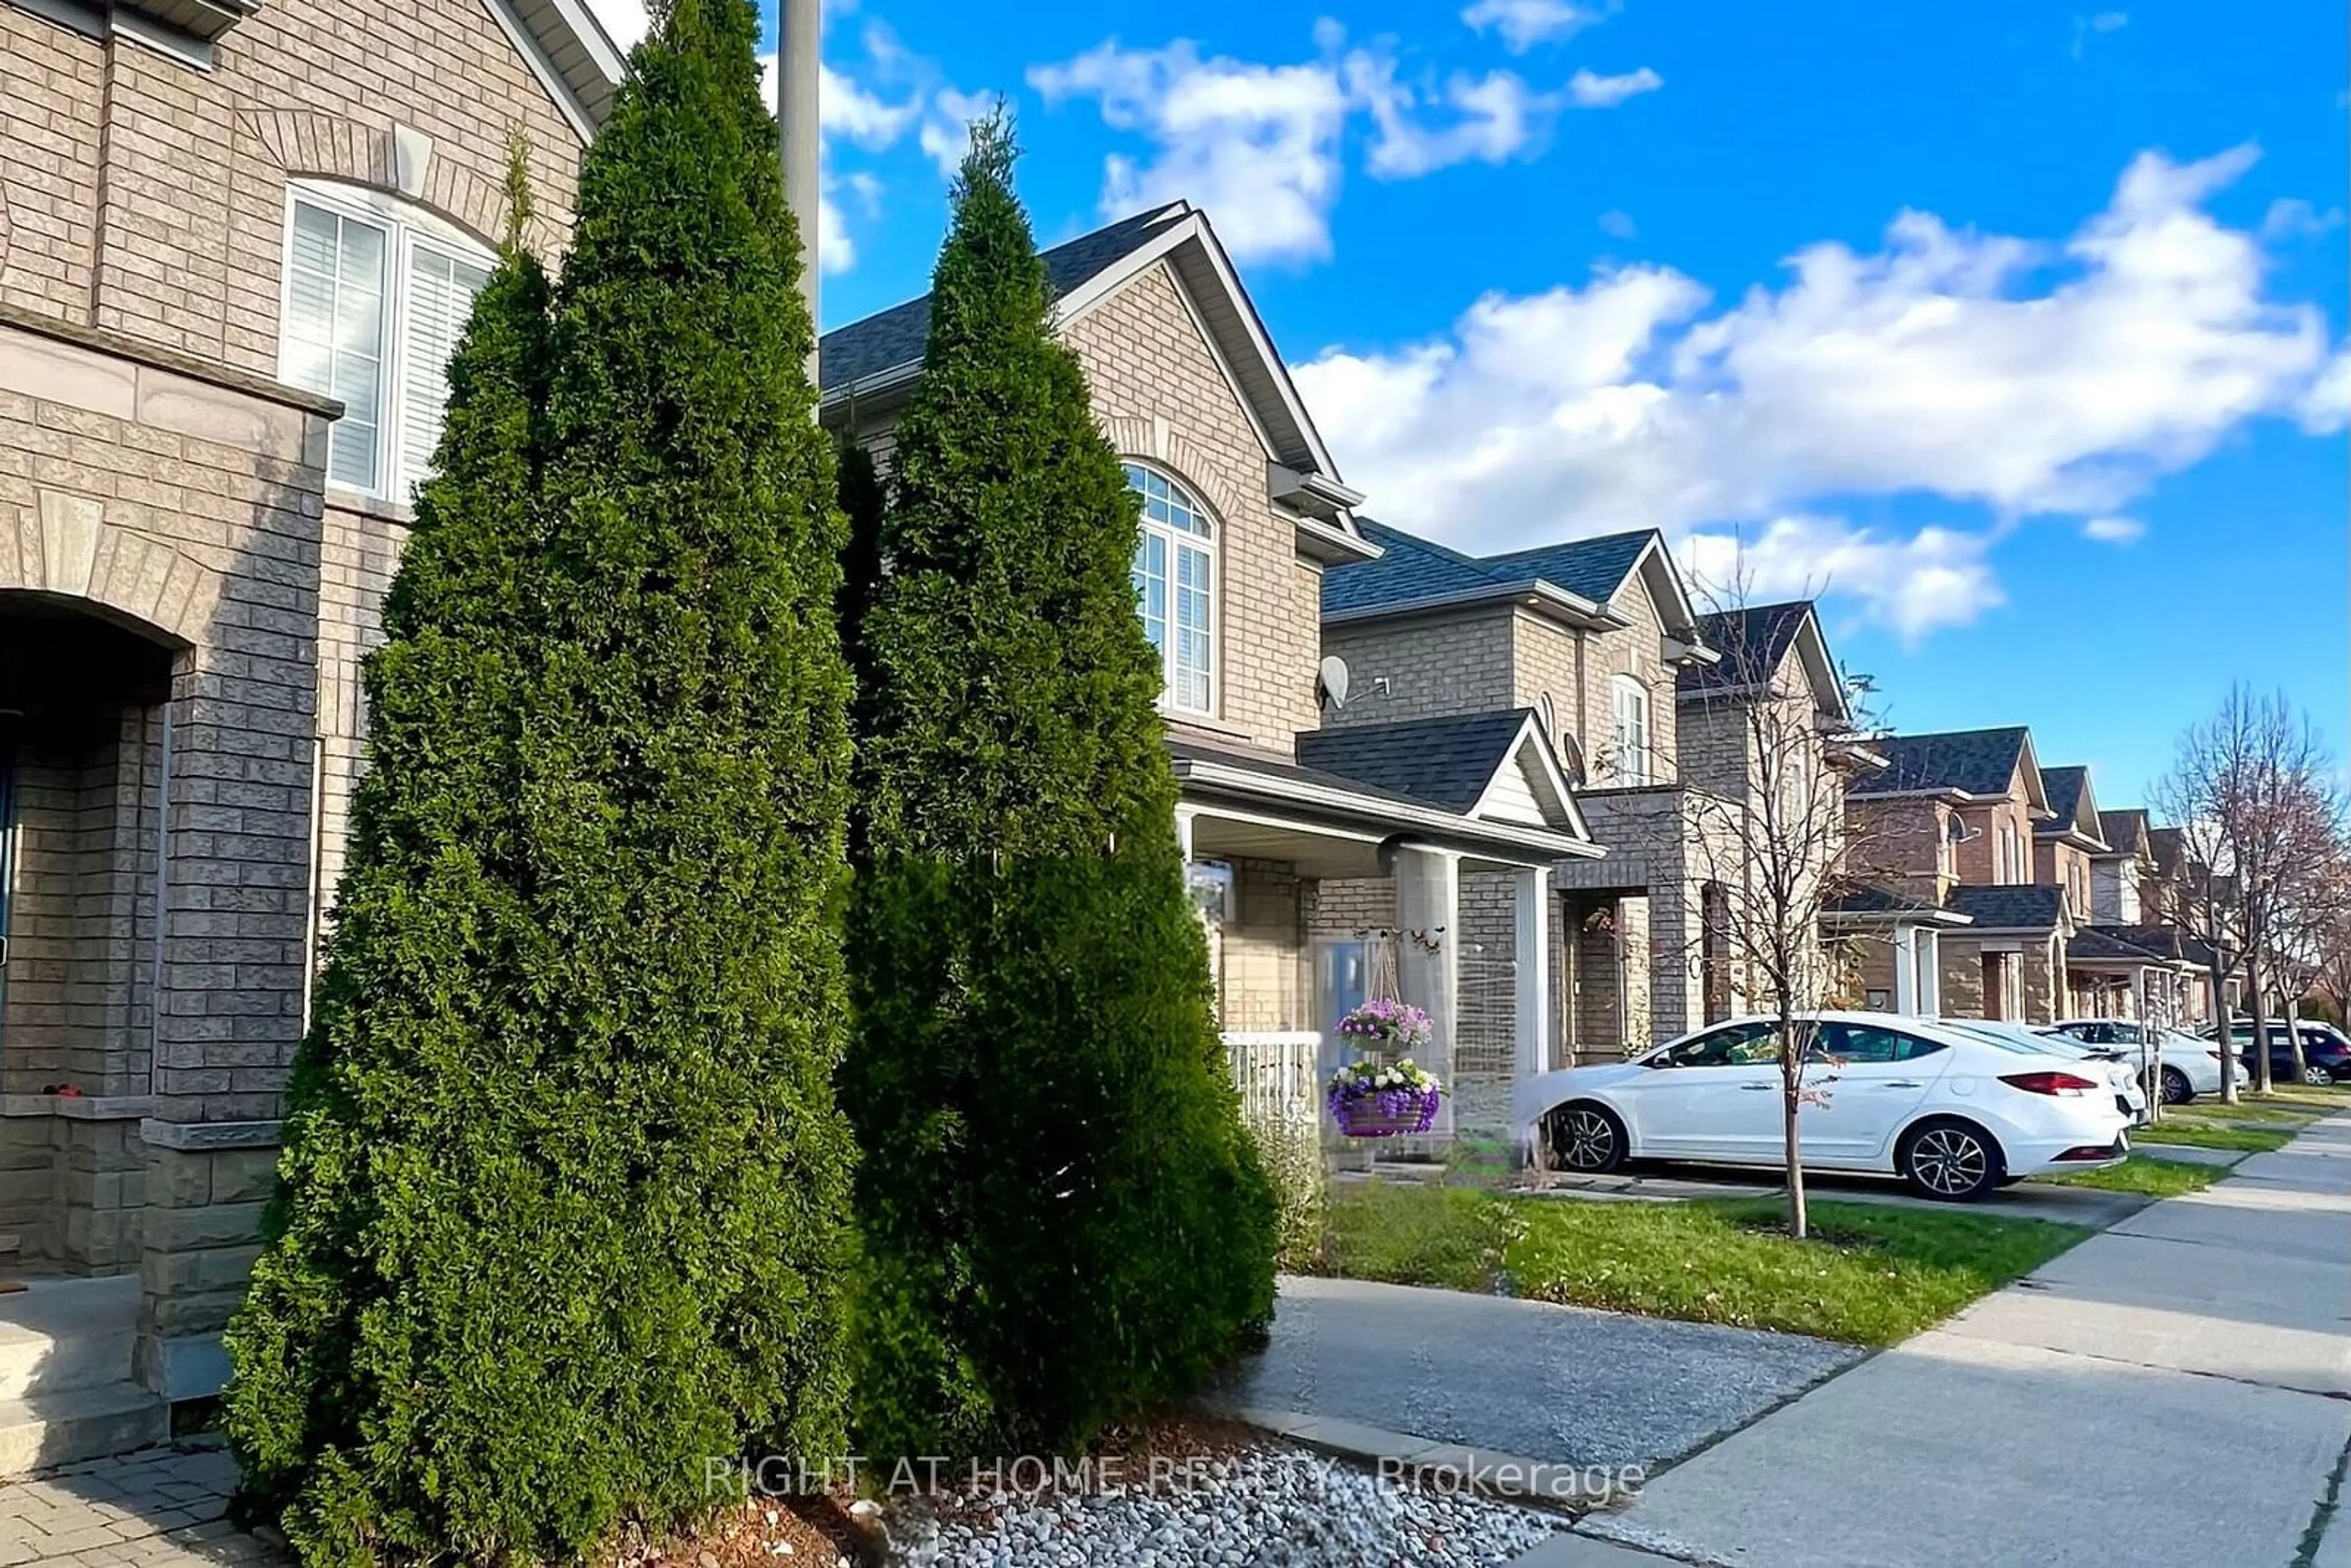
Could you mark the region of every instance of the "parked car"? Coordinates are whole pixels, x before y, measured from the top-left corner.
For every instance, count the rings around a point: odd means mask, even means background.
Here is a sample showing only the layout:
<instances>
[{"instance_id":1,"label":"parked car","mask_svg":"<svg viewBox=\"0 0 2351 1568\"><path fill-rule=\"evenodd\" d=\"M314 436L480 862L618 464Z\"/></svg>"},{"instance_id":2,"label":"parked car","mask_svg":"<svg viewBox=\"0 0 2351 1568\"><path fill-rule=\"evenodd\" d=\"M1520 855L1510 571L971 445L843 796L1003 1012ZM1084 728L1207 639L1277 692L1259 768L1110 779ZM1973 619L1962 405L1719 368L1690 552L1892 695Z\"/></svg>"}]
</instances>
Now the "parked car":
<instances>
[{"instance_id":1,"label":"parked car","mask_svg":"<svg viewBox=\"0 0 2351 1568\"><path fill-rule=\"evenodd\" d=\"M2338 1029L2322 1022L2304 1022L2299 1025L2304 1065L2303 1082L2320 1086L2351 1082L2351 1044ZM2294 1082L2296 1068L2294 1053L2283 1022L2267 1024L2264 1029L2273 1082ZM2231 1025L2231 1038L2249 1076L2256 1071L2252 1045L2252 1030L2250 1020L2239 1019Z\"/></svg>"},{"instance_id":2,"label":"parked car","mask_svg":"<svg viewBox=\"0 0 2351 1568\"><path fill-rule=\"evenodd\" d=\"M2149 1120L2149 1098L2138 1080L2137 1066L2117 1046L2088 1044L2052 1029L2035 1028L2003 1020L1949 1018L1938 1020L1955 1029L2094 1066L2101 1073L2120 1109L2135 1126L2146 1124Z\"/></svg>"},{"instance_id":3,"label":"parked car","mask_svg":"<svg viewBox=\"0 0 2351 1568\"><path fill-rule=\"evenodd\" d=\"M2137 1062L2143 1049L2152 1060L2149 1070L2157 1076L2156 1087L2164 1104L2188 1104L2199 1095L2220 1092L2222 1054L2216 1042L2135 1019L2085 1019L2064 1020L2053 1026L2054 1030L2092 1045L2109 1045L2121 1050L2126 1061Z\"/></svg>"},{"instance_id":4,"label":"parked car","mask_svg":"<svg viewBox=\"0 0 2351 1568\"><path fill-rule=\"evenodd\" d=\"M1817 1030L1805 1081L1824 1092L1824 1101L1802 1109L1800 1126L1806 1168L1899 1175L1921 1196L1949 1201L1975 1201L2002 1184L2046 1170L2097 1168L2126 1157L2128 1117L2097 1064L2069 1060L2053 1040L2035 1047L1955 1029L1941 1021L1867 1012L1823 1011L1802 1015ZM1782 1082L1774 1019L1751 1016L1710 1026L1617 1063L1568 1069L1531 1077L1517 1092L1519 1120L1536 1128L1554 1166L1581 1173L1614 1170L1629 1158L1678 1159L1783 1167Z\"/></svg>"}]
</instances>

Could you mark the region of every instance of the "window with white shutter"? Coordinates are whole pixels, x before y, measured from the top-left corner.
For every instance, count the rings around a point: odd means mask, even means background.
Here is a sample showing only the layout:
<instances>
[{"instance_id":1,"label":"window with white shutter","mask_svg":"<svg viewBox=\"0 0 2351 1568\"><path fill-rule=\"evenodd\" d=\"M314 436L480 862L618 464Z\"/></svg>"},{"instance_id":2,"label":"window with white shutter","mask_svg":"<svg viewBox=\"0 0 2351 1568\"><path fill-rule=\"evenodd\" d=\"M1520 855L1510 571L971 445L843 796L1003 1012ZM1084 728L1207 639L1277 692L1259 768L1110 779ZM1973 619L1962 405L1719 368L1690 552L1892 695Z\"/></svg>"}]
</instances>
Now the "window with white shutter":
<instances>
[{"instance_id":1,"label":"window with white shutter","mask_svg":"<svg viewBox=\"0 0 2351 1568\"><path fill-rule=\"evenodd\" d=\"M1620 786L1640 786L1649 783L1649 696L1645 687L1631 675L1617 675L1612 684L1612 745L1614 782Z\"/></svg>"},{"instance_id":2,"label":"window with white shutter","mask_svg":"<svg viewBox=\"0 0 2351 1568\"><path fill-rule=\"evenodd\" d=\"M288 194L279 373L287 382L339 399L346 411L329 434L328 479L334 486L406 502L430 472L447 403L446 367L494 261L488 253L445 222L381 193L303 182Z\"/></svg>"},{"instance_id":3,"label":"window with white shutter","mask_svg":"<svg viewBox=\"0 0 2351 1568\"><path fill-rule=\"evenodd\" d=\"M446 367L468 319L474 298L487 282L488 269L423 243L411 242L400 397L402 491L429 476L444 422L448 393Z\"/></svg>"}]
</instances>

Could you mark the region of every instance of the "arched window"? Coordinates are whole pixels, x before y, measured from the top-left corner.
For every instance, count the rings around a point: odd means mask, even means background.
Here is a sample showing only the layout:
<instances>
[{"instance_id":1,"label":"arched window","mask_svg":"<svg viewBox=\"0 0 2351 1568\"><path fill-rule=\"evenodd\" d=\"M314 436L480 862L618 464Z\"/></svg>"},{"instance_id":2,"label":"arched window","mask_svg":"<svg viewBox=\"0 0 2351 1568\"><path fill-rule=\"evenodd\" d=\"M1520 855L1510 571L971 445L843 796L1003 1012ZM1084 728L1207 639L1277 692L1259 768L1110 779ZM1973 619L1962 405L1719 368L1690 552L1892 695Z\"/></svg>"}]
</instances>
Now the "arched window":
<instances>
[{"instance_id":1,"label":"arched window","mask_svg":"<svg viewBox=\"0 0 2351 1568\"><path fill-rule=\"evenodd\" d=\"M1954 811L1947 816L1940 845L1940 868L1944 875L1954 876L1958 875L1959 862L1959 848L1967 837L1965 821Z\"/></svg>"},{"instance_id":2,"label":"arched window","mask_svg":"<svg viewBox=\"0 0 2351 1568\"><path fill-rule=\"evenodd\" d=\"M346 413L330 428L327 477L337 486L405 501L417 483L429 476L447 401L446 365L495 259L477 241L413 204L370 189L305 181L293 184L287 197L280 330L280 374L287 382L341 400Z\"/></svg>"},{"instance_id":3,"label":"arched window","mask_svg":"<svg viewBox=\"0 0 2351 1568\"><path fill-rule=\"evenodd\" d=\"M1650 781L1649 692L1638 680L1628 674L1620 674L1611 683L1613 779L1620 786L1644 786Z\"/></svg>"},{"instance_id":4,"label":"arched window","mask_svg":"<svg viewBox=\"0 0 2351 1568\"><path fill-rule=\"evenodd\" d=\"M1215 712L1216 627L1214 532L1207 511L1183 486L1154 469L1128 462L1124 470L1129 484L1140 498L1144 517L1132 576L1146 633L1162 657L1165 704L1175 710L1204 715Z\"/></svg>"}]
</instances>

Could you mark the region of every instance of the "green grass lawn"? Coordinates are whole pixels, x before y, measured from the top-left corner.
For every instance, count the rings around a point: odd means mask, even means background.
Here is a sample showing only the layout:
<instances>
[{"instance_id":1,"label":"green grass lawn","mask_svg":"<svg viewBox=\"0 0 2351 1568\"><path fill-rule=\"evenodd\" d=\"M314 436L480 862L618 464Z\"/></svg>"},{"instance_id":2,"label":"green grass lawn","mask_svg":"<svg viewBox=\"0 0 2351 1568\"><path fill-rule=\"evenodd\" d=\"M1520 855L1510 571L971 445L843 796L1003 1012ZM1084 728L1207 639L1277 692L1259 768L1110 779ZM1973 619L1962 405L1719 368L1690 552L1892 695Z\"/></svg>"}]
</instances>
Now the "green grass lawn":
<instances>
[{"instance_id":1,"label":"green grass lawn","mask_svg":"<svg viewBox=\"0 0 2351 1568\"><path fill-rule=\"evenodd\" d=\"M1776 1233L1785 1208L1777 1198L1670 1203L1500 1197L1473 1189L1370 1185L1333 1194L1322 1271L1347 1277L1483 1291L1500 1284L1528 1298L1651 1315L1807 1333L1867 1345L1889 1344L1924 1328L2071 1247L2090 1233L2082 1228L2037 1220L1822 1200L1810 1206L1814 1238L1800 1243Z\"/></svg>"},{"instance_id":2,"label":"green grass lawn","mask_svg":"<svg viewBox=\"0 0 2351 1568\"><path fill-rule=\"evenodd\" d=\"M2135 1153L2121 1165L2100 1169L2030 1179L2061 1185L2136 1194L2160 1198L2199 1191L2228 1174L2228 1167L2204 1166Z\"/></svg>"},{"instance_id":3,"label":"green grass lawn","mask_svg":"<svg viewBox=\"0 0 2351 1568\"><path fill-rule=\"evenodd\" d=\"M2256 1153L2272 1151L2283 1147L2292 1137L2293 1128L2232 1124L2168 1112L2159 1123L2132 1130L2131 1140L2137 1145L2168 1145Z\"/></svg>"}]
</instances>

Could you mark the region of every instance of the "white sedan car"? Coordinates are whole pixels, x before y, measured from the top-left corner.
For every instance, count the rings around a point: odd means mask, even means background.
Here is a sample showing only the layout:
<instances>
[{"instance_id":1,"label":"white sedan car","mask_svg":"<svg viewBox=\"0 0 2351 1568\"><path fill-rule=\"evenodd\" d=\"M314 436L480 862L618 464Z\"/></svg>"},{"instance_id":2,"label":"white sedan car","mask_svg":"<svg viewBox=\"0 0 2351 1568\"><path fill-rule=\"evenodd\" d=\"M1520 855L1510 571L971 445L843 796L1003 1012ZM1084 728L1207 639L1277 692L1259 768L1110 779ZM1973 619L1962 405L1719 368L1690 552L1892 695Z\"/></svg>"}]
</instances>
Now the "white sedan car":
<instances>
[{"instance_id":1,"label":"white sedan car","mask_svg":"<svg viewBox=\"0 0 2351 1568\"><path fill-rule=\"evenodd\" d=\"M2125 1060L2136 1065L2143 1047L2150 1056L2158 1058L2159 1093L2165 1104L2189 1103L2200 1095L2220 1093L2222 1060L2219 1047L2210 1040L2199 1040L2170 1029L2152 1028L2134 1019L2085 1019L2063 1020L2053 1030L2088 1044L2110 1046L2122 1051Z\"/></svg>"},{"instance_id":2,"label":"white sedan car","mask_svg":"<svg viewBox=\"0 0 2351 1568\"><path fill-rule=\"evenodd\" d=\"M2127 1154L2127 1121L2103 1073L2049 1053L1917 1018L1825 1010L1804 1015L1817 1031L1803 1081L1821 1099L1803 1105L1799 1122L1805 1168L1899 1175L1925 1197L1956 1202L1979 1199L2003 1183L2051 1169L2089 1169L2116 1163ZM1782 1097L1774 1019L1750 1016L1711 1026L1618 1063L1573 1068L1534 1076L1520 1085L1516 1101L1520 1124L1534 1127L1553 1166L1583 1172L1612 1171L1630 1157L1783 1166Z\"/></svg>"},{"instance_id":3,"label":"white sedan car","mask_svg":"<svg viewBox=\"0 0 2351 1568\"><path fill-rule=\"evenodd\" d=\"M1967 1019L1946 1019L1938 1020L1949 1027L2028 1050L2049 1053L2101 1073L2133 1126L2144 1125L2149 1119L2149 1098L2138 1081L2136 1064L2126 1060L2119 1047L2090 1044L2046 1028L2035 1028L2010 1021Z\"/></svg>"}]
</instances>

